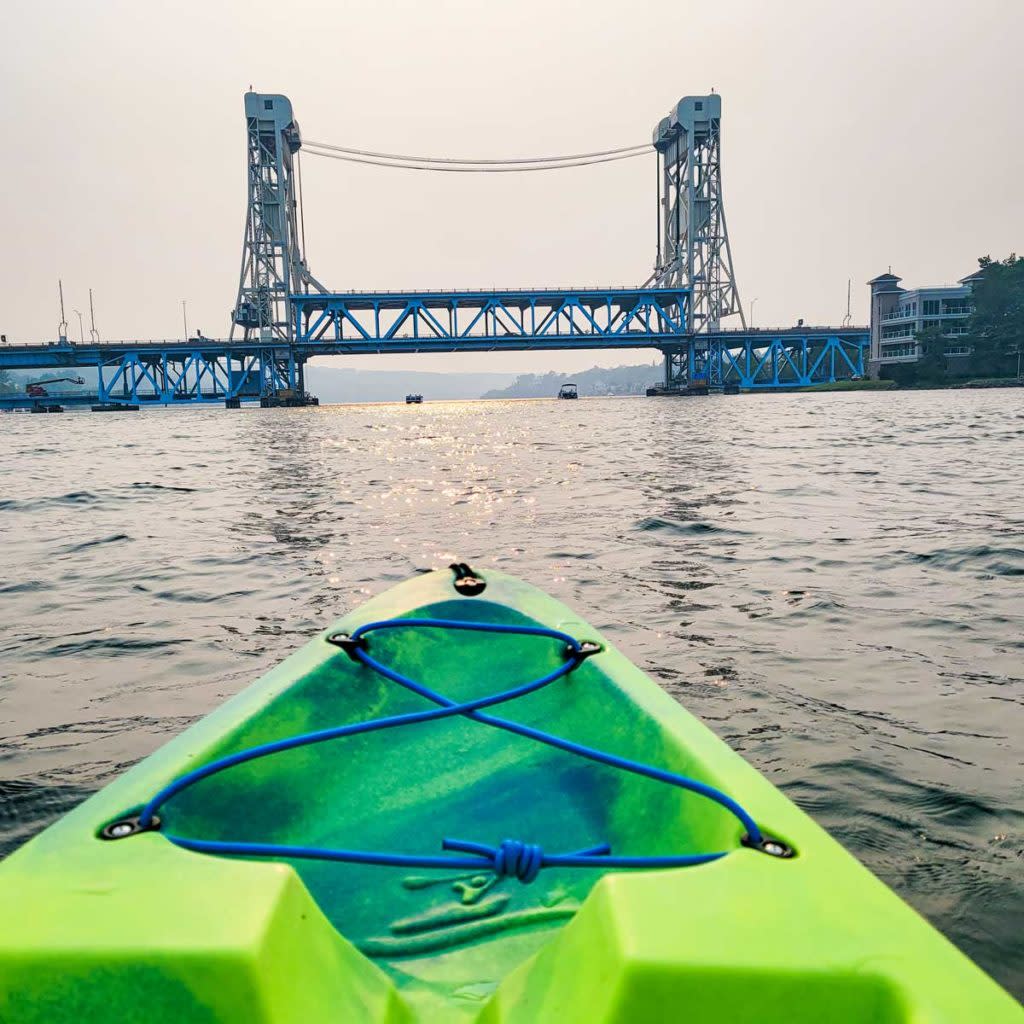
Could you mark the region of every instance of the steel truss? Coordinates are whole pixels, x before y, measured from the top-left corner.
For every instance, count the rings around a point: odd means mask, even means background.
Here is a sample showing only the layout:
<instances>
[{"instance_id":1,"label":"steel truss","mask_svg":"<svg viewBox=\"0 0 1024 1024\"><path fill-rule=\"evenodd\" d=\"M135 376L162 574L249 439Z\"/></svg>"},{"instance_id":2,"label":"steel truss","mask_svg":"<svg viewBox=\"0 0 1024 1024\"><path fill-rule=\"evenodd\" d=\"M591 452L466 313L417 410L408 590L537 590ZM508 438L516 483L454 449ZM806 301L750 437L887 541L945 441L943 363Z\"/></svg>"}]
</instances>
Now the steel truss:
<instances>
[{"instance_id":1,"label":"steel truss","mask_svg":"<svg viewBox=\"0 0 1024 1024\"><path fill-rule=\"evenodd\" d=\"M324 289L308 270L303 254L303 233L300 229L300 190L297 183L298 153L301 147L301 135L289 101L285 96L249 92L245 97L247 132L247 210L239 286L231 330L232 337L239 326L244 339L288 341L291 320L288 299L290 293Z\"/></svg>"},{"instance_id":2,"label":"steel truss","mask_svg":"<svg viewBox=\"0 0 1024 1024\"><path fill-rule=\"evenodd\" d=\"M864 375L864 352L870 340L867 329L838 332L833 328L819 331L795 332L722 332L692 338L683 346L666 350L666 387L683 387L701 385L713 388L736 385L746 389L772 389L828 383Z\"/></svg>"},{"instance_id":3,"label":"steel truss","mask_svg":"<svg viewBox=\"0 0 1024 1024\"><path fill-rule=\"evenodd\" d=\"M721 96L684 97L667 117L660 121L654 132L654 146L658 156L658 246L652 283L692 289L691 323L694 333L718 331L722 317L738 313L746 327L735 281L722 195L720 134L721 130Z\"/></svg>"},{"instance_id":4,"label":"steel truss","mask_svg":"<svg viewBox=\"0 0 1024 1024\"><path fill-rule=\"evenodd\" d=\"M655 347L668 340L679 340L688 334L689 291L682 288L468 292L354 293L291 296L296 345L346 352L487 350L492 349Z\"/></svg>"},{"instance_id":5,"label":"steel truss","mask_svg":"<svg viewBox=\"0 0 1024 1024\"><path fill-rule=\"evenodd\" d=\"M105 404L148 404L213 403L233 399L253 400L285 389L303 390L303 366L291 347L248 349L184 349L177 347L162 350L132 350L101 357L96 365L98 376L98 402Z\"/></svg>"},{"instance_id":6,"label":"steel truss","mask_svg":"<svg viewBox=\"0 0 1024 1024\"><path fill-rule=\"evenodd\" d=\"M685 332L686 289L622 292L492 293L333 295L301 297L302 336L297 344L265 346L205 339L202 344L128 342L88 345L0 346L0 369L37 369L41 367L95 368L98 378L98 401L107 404L172 404L254 400L286 389L304 391L304 361L316 355L380 352L425 352L551 349L658 348L665 354L668 387L705 386L780 389L863 376L868 329L813 328L788 331L721 332L696 336Z\"/></svg>"}]
</instances>

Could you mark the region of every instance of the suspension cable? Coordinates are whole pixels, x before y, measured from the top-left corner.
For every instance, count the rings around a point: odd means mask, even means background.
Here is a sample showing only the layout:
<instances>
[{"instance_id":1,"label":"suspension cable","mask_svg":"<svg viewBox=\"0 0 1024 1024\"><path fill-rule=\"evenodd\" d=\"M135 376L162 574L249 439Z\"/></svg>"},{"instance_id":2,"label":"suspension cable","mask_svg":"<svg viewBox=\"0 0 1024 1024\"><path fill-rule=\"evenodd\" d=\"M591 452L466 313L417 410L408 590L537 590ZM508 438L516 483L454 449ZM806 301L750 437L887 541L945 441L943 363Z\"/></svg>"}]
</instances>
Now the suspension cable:
<instances>
[{"instance_id":1,"label":"suspension cable","mask_svg":"<svg viewBox=\"0 0 1024 1024\"><path fill-rule=\"evenodd\" d=\"M314 145L307 142L302 147L311 155L350 162L383 167L411 170L457 173L510 173L554 170L619 161L645 155L649 151L646 149L610 156L539 165L517 166L452 166L402 162L392 162L314 148Z\"/></svg>"},{"instance_id":2,"label":"suspension cable","mask_svg":"<svg viewBox=\"0 0 1024 1024\"><path fill-rule=\"evenodd\" d=\"M582 153L545 157L518 157L487 159L419 156L372 151L339 146L312 140L303 139L303 145L355 156L369 157L404 163L475 165L497 165L562 163L566 161L587 159L650 150L652 145L647 143L624 147Z\"/></svg>"}]
</instances>

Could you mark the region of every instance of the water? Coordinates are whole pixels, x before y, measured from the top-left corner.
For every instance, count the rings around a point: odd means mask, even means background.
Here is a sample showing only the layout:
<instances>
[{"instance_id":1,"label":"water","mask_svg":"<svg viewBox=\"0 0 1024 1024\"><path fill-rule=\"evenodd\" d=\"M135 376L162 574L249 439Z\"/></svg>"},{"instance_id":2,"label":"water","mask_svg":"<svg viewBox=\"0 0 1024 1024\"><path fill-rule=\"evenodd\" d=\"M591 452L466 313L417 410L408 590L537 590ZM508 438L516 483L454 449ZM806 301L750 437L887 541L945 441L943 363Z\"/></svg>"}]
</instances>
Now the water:
<instances>
[{"instance_id":1,"label":"water","mask_svg":"<svg viewBox=\"0 0 1024 1024\"><path fill-rule=\"evenodd\" d=\"M1021 782L1024 693L1024 392L1006 390L554 402L458 403L268 411L153 410L131 415L5 416L0 421L0 851L7 852L256 677L345 610L416 571L460 558L527 577L579 610L1017 996L1024 994L1024 813Z\"/></svg>"}]
</instances>

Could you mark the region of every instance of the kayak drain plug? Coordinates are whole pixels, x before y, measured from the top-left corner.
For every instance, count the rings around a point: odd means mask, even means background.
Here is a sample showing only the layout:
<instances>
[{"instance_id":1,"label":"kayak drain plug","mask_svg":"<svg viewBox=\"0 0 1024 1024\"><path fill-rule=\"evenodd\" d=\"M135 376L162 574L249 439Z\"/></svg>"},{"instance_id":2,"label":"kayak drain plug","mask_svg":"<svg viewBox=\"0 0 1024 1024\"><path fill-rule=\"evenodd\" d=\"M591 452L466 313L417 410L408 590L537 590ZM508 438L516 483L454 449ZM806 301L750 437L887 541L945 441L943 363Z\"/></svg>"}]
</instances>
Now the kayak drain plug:
<instances>
[{"instance_id":1,"label":"kayak drain plug","mask_svg":"<svg viewBox=\"0 0 1024 1024\"><path fill-rule=\"evenodd\" d=\"M743 846L754 849L774 857L786 859L795 856L795 851L792 847L773 837L764 834L758 842L746 834L740 841Z\"/></svg>"},{"instance_id":2,"label":"kayak drain plug","mask_svg":"<svg viewBox=\"0 0 1024 1024\"><path fill-rule=\"evenodd\" d=\"M107 840L115 840L125 838L142 832L158 830L161 823L159 817L154 815L147 826L141 826L140 816L135 816L119 819L107 825L100 833L101 838Z\"/></svg>"}]
</instances>

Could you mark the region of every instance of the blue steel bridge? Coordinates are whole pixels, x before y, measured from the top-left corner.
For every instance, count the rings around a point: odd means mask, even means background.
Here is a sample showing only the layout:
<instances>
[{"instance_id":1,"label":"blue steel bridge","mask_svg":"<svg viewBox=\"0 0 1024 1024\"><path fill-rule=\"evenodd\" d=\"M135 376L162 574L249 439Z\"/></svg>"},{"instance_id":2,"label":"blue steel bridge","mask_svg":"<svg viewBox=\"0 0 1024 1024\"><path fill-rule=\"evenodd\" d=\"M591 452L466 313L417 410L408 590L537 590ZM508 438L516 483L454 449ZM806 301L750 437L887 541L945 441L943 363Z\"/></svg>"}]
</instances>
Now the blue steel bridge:
<instances>
[{"instance_id":1,"label":"blue steel bridge","mask_svg":"<svg viewBox=\"0 0 1024 1024\"><path fill-rule=\"evenodd\" d=\"M593 162L654 153L658 167L658 244L654 272L641 287L395 292L332 292L312 277L302 252L302 208L295 172L300 148L320 156L371 162L387 156L394 168L452 170L447 159L434 168L396 161L428 159L364 153L301 140L289 101L284 96L245 94L248 148L248 204L239 289L229 338L72 343L63 322L57 343L0 346L0 369L49 371L90 368L97 377L94 393L49 392L43 403L93 403L106 408L271 400L305 394L304 365L312 357L342 354L599 349L659 349L665 356L664 390L683 394L721 388L784 389L863 375L867 328L807 327L747 330L734 278L720 190L720 96L688 97L657 125L652 146L586 155ZM530 159L512 162L511 170L546 169L577 164ZM25 394L0 397L0 406L30 406L41 402ZM734 315L741 321L738 329L722 330L721 320Z\"/></svg>"}]
</instances>

